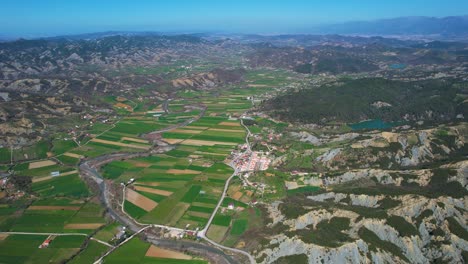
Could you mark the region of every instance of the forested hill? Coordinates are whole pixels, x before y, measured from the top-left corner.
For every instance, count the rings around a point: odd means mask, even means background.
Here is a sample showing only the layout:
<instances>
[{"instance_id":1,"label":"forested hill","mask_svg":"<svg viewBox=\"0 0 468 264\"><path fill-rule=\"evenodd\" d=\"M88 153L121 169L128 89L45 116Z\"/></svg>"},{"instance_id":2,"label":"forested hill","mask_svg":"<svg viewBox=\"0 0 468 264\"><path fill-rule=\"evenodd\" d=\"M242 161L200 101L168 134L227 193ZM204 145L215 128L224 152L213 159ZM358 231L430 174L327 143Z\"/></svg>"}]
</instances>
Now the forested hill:
<instances>
[{"instance_id":1,"label":"forested hill","mask_svg":"<svg viewBox=\"0 0 468 264\"><path fill-rule=\"evenodd\" d=\"M466 87L453 80L449 80L410 82L395 81L377 78L365 78L367 79L345 80L331 87L323 86L317 88L303 89L297 92L292 91L263 103L263 109L280 118L291 121L311 123L342 122L355 122L368 119L381 119L387 121L416 120L432 120L445 121L455 119L457 115L462 114L466 117L468 113L468 107L465 99L468 93Z\"/></svg>"}]
</instances>

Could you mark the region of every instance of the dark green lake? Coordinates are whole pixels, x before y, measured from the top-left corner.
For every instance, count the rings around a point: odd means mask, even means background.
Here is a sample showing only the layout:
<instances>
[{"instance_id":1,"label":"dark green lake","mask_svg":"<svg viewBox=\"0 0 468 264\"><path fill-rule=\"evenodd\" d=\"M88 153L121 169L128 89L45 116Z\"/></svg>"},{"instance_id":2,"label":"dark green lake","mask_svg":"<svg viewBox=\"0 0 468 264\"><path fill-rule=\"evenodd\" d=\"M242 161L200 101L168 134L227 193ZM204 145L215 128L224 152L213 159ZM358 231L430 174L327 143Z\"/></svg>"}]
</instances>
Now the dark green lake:
<instances>
[{"instance_id":1,"label":"dark green lake","mask_svg":"<svg viewBox=\"0 0 468 264\"><path fill-rule=\"evenodd\" d=\"M399 125L401 125L401 122L385 122L379 119L374 119L376 120L369 120L363 121L358 123L348 124L353 130L361 130L366 129L370 130L375 129L386 129Z\"/></svg>"}]
</instances>

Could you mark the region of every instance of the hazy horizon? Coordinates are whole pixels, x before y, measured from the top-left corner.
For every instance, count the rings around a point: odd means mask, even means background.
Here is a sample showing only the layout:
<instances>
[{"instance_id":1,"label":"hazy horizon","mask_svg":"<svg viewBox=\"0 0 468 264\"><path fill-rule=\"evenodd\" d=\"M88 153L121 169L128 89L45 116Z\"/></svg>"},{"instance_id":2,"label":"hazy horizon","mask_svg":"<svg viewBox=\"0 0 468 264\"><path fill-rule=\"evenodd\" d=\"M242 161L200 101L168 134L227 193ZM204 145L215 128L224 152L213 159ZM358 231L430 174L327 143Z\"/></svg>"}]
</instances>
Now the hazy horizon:
<instances>
[{"instance_id":1,"label":"hazy horizon","mask_svg":"<svg viewBox=\"0 0 468 264\"><path fill-rule=\"evenodd\" d=\"M468 2L462 3L453 0L443 1L426 1L416 0L409 3L402 0L389 1L384 3L380 1L359 1L353 0L349 1L335 0L325 2L321 1L314 1L294 0L286 2L282 1L247 1L243 0L226 2L207 0L198 1L178 0L167 2L162 2L144 0L136 2L121 0L112 1L108 0L96 2L85 0L79 2L46 0L44 1L21 0L4 2L0 14L0 36L17 37L40 37L110 31L148 31L171 32L214 32L275 34L286 33L304 33L315 26L353 21L363 21L412 16L442 17L464 15L468 14Z\"/></svg>"}]
</instances>

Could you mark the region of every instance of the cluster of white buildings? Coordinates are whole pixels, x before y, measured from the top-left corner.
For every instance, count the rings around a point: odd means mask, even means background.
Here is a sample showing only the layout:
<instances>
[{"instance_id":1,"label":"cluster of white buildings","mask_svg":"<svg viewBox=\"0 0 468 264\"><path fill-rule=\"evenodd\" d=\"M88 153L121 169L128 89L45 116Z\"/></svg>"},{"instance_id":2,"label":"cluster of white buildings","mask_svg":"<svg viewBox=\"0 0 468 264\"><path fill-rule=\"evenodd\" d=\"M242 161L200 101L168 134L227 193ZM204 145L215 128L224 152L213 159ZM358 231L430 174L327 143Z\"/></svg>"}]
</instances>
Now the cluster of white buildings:
<instances>
[{"instance_id":1,"label":"cluster of white buildings","mask_svg":"<svg viewBox=\"0 0 468 264\"><path fill-rule=\"evenodd\" d=\"M238 160L236 165L239 167L239 171L241 172L252 171L262 171L267 170L272 160L265 155L261 154L258 152L249 152L251 153L242 154L242 155Z\"/></svg>"}]
</instances>

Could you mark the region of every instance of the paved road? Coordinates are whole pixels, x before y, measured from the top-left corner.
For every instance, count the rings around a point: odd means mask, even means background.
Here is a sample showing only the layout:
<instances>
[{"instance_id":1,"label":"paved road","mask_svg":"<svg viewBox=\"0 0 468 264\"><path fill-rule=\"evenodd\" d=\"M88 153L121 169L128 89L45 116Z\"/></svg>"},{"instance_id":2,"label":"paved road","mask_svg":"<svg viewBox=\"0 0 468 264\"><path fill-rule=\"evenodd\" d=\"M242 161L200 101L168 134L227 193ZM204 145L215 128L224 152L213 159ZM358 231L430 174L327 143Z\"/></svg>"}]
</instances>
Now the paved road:
<instances>
[{"instance_id":1,"label":"paved road","mask_svg":"<svg viewBox=\"0 0 468 264\"><path fill-rule=\"evenodd\" d=\"M249 140L249 136L251 136L252 135L248 127L243 123L243 119L241 117L240 121L242 126L247 130L247 134L245 140L247 144L248 148L248 151L251 152L251 146Z\"/></svg>"},{"instance_id":2,"label":"paved road","mask_svg":"<svg viewBox=\"0 0 468 264\"><path fill-rule=\"evenodd\" d=\"M210 226L215 216L225 197L231 180L239 173L238 169L234 165L236 160L233 160L229 165L234 169L234 173L228 178L225 184L223 192L221 197L218 203L208 221L204 229L203 229L198 232L198 236L202 238L212 244L220 248L241 254L245 256L249 259L250 263L255 264L255 260L252 255L245 251L239 249L227 247L220 244L210 239L205 235ZM245 127L248 132L245 139L248 146L248 152L252 151L251 150L250 143L247 138L251 135L250 131L243 123L241 118L241 124Z\"/></svg>"},{"instance_id":3,"label":"paved road","mask_svg":"<svg viewBox=\"0 0 468 264\"><path fill-rule=\"evenodd\" d=\"M220 206L221 206L224 199L231 180L233 178L238 174L237 170L235 170L233 174L228 178L225 184L224 189L220 198L220 199L217 204L204 229L200 230L198 233L199 236L204 237L205 237L206 233Z\"/></svg>"},{"instance_id":4,"label":"paved road","mask_svg":"<svg viewBox=\"0 0 468 264\"><path fill-rule=\"evenodd\" d=\"M250 263L255 264L255 260L252 255L251 255L247 252L239 249L227 247L220 244L214 241L213 241L206 236L206 233L210 226L212 221L214 218L226 195L227 190L229 186L231 180L236 176L238 172L236 168L234 172L227 180L222 194L222 195L218 203L208 221L204 229L200 230L197 235L205 240L210 243L220 248L241 254L245 256L249 259Z\"/></svg>"}]
</instances>

